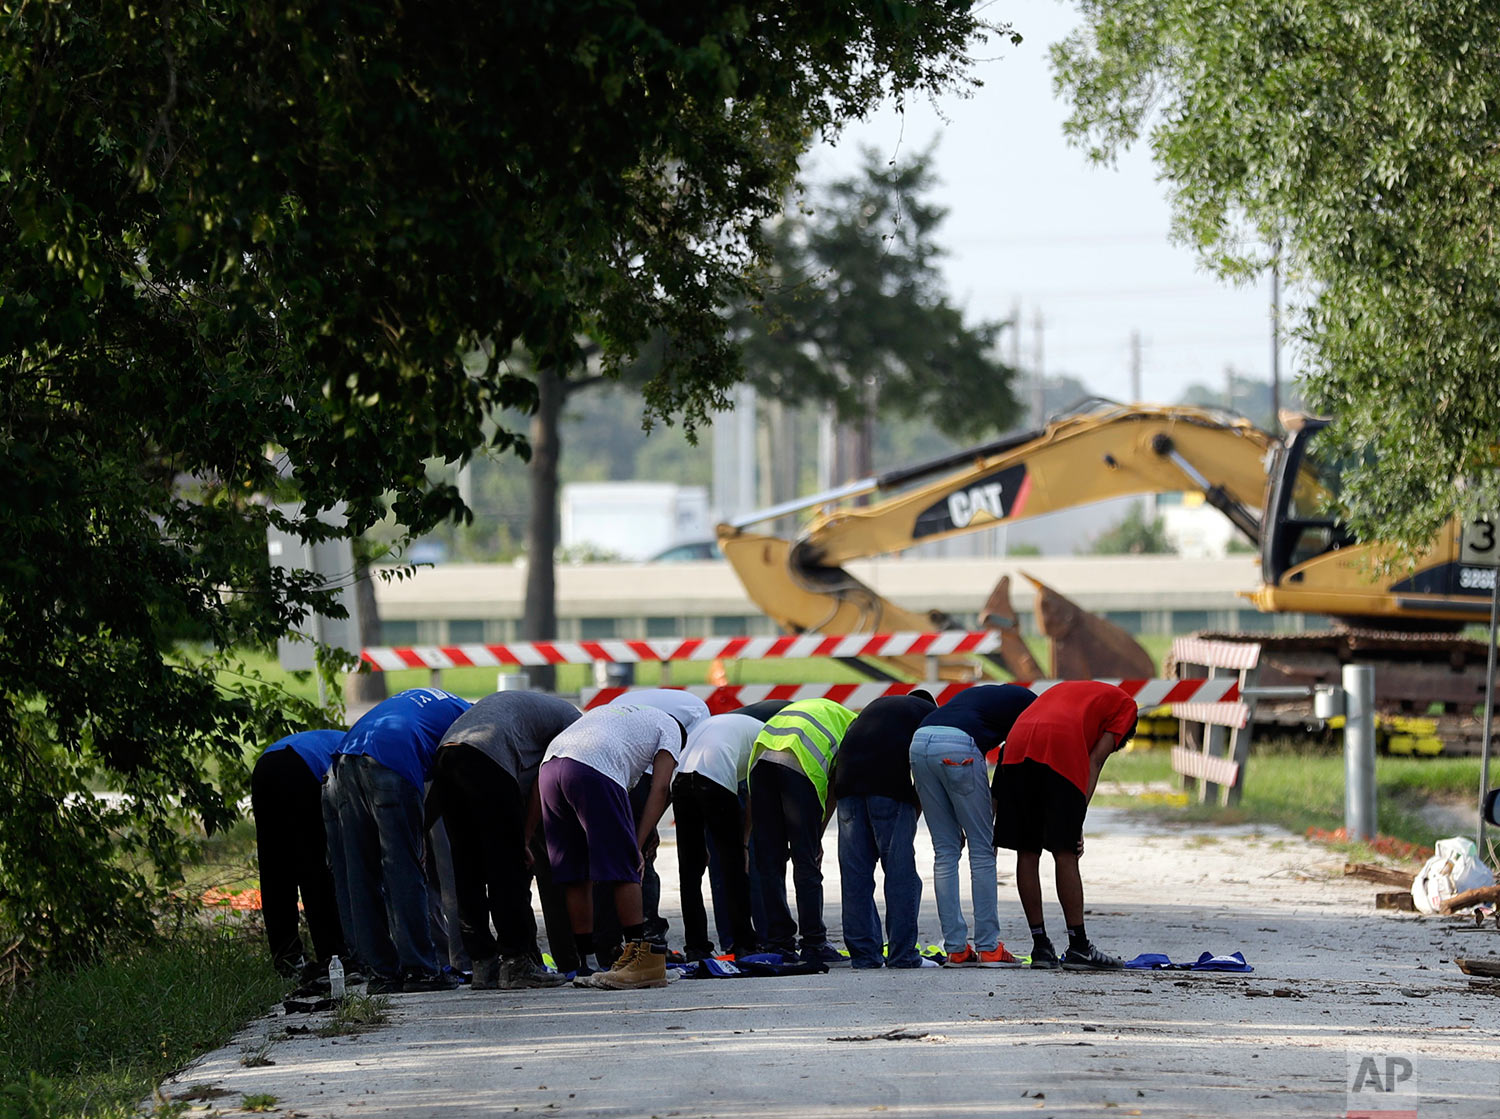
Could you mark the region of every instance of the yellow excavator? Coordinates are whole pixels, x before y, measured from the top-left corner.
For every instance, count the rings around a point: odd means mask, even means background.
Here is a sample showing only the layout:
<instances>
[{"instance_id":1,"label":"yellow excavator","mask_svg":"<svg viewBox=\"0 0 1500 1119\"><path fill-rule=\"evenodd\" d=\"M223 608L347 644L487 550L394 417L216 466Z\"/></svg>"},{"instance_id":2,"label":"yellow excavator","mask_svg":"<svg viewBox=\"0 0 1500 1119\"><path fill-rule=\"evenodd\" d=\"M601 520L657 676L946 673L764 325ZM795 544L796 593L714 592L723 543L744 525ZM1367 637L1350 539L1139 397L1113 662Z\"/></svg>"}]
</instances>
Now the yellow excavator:
<instances>
[{"instance_id":1,"label":"yellow excavator","mask_svg":"<svg viewBox=\"0 0 1500 1119\"><path fill-rule=\"evenodd\" d=\"M747 515L718 529L719 545L755 604L787 631L831 633L888 632L947 628L945 616L891 603L844 569L850 561L1106 499L1137 494L1195 492L1226 516L1261 555L1261 584L1245 593L1262 612L1322 614L1334 621L1329 633L1274 636L1259 634L1253 639L1280 650L1280 681L1325 682L1354 655L1387 667L1384 693L1394 707L1417 705L1423 695L1462 706L1474 692L1468 663L1483 659L1483 645L1453 636L1462 625L1486 620L1495 569L1484 564L1500 546L1492 525L1451 523L1413 562L1395 574L1381 574L1397 553L1389 544L1357 541L1325 508L1338 486L1338 463L1320 452L1318 438L1328 421L1306 416L1288 417L1285 439L1258 429L1246 419L1210 409L1090 400L1053 419L1044 429L1002 439ZM751 531L750 526L819 508L793 540ZM1439 694L1424 691L1423 674L1434 675ZM895 665L895 674L908 676L916 665ZM877 676L894 666L869 665Z\"/></svg>"}]
</instances>

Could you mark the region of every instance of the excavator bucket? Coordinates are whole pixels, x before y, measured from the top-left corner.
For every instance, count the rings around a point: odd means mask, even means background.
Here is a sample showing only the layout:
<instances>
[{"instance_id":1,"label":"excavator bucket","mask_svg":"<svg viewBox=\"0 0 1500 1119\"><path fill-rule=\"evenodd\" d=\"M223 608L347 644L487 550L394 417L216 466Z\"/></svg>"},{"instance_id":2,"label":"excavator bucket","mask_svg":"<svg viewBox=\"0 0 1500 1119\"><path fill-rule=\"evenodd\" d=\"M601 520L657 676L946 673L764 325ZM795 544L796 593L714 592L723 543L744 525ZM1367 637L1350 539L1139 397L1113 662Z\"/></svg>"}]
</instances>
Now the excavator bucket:
<instances>
[{"instance_id":1,"label":"excavator bucket","mask_svg":"<svg viewBox=\"0 0 1500 1119\"><path fill-rule=\"evenodd\" d=\"M1050 640L1052 653L1052 677L1058 679L1145 679L1155 676L1155 667L1148 653L1121 627L1086 611L1065 596L1023 572L1023 576L1037 589L1036 611L1040 632Z\"/></svg>"},{"instance_id":2,"label":"excavator bucket","mask_svg":"<svg viewBox=\"0 0 1500 1119\"><path fill-rule=\"evenodd\" d=\"M999 635L1000 641L999 658L1005 669L1017 680L1034 680L1043 678L1044 673L1020 633L1018 619L1010 600L1010 577L1006 575L1001 577L987 599L980 613L981 625Z\"/></svg>"}]
</instances>

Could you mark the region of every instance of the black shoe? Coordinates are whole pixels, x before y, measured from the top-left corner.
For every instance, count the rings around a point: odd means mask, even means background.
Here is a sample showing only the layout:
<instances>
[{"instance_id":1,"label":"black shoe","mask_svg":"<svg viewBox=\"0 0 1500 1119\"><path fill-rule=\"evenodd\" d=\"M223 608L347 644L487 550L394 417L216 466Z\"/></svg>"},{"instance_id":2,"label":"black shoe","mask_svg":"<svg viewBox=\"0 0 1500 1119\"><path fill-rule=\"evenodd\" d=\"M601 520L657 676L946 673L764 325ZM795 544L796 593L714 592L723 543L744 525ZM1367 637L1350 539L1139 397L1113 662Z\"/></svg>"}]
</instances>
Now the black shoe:
<instances>
[{"instance_id":1,"label":"black shoe","mask_svg":"<svg viewBox=\"0 0 1500 1119\"><path fill-rule=\"evenodd\" d=\"M567 977L547 970L527 956L504 957L499 961L496 985L499 989L506 990L551 988L566 985L569 981Z\"/></svg>"},{"instance_id":2,"label":"black shoe","mask_svg":"<svg viewBox=\"0 0 1500 1119\"><path fill-rule=\"evenodd\" d=\"M405 990L404 982L402 976L387 977L375 975L368 980L366 994L370 996L401 993Z\"/></svg>"},{"instance_id":3,"label":"black shoe","mask_svg":"<svg viewBox=\"0 0 1500 1119\"><path fill-rule=\"evenodd\" d=\"M713 945L706 947L686 947L681 954L681 962L694 963L710 958L714 955ZM668 953L668 963L674 962L672 957L676 953Z\"/></svg>"},{"instance_id":4,"label":"black shoe","mask_svg":"<svg viewBox=\"0 0 1500 1119\"><path fill-rule=\"evenodd\" d=\"M409 972L402 976L402 991L409 992L450 991L462 985L456 976L445 972L433 973Z\"/></svg>"},{"instance_id":5,"label":"black shoe","mask_svg":"<svg viewBox=\"0 0 1500 1119\"><path fill-rule=\"evenodd\" d=\"M846 966L850 965L850 959L841 953L828 942L816 945L804 945L800 953L801 960L805 962L820 962L829 967Z\"/></svg>"},{"instance_id":6,"label":"black shoe","mask_svg":"<svg viewBox=\"0 0 1500 1119\"><path fill-rule=\"evenodd\" d=\"M498 989L498 982L501 963L500 958L492 957L473 960L472 987L476 990L491 990Z\"/></svg>"},{"instance_id":7,"label":"black shoe","mask_svg":"<svg viewBox=\"0 0 1500 1119\"><path fill-rule=\"evenodd\" d=\"M1034 969L1045 970L1054 970L1060 967L1060 961L1049 939L1033 943L1030 967Z\"/></svg>"},{"instance_id":8,"label":"black shoe","mask_svg":"<svg viewBox=\"0 0 1500 1119\"><path fill-rule=\"evenodd\" d=\"M1065 970L1088 971L1118 970L1123 967L1122 961L1103 952L1091 943L1083 950L1069 948L1062 959L1061 966Z\"/></svg>"}]
</instances>

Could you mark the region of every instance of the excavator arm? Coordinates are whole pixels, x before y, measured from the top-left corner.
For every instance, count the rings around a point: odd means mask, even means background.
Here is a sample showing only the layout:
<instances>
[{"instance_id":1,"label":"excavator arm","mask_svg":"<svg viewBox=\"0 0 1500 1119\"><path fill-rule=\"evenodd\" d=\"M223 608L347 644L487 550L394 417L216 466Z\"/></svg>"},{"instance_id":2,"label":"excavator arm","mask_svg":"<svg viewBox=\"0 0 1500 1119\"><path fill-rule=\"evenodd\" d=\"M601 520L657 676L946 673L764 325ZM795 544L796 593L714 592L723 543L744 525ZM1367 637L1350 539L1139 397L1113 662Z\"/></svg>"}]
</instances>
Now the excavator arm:
<instances>
[{"instance_id":1,"label":"excavator arm","mask_svg":"<svg viewBox=\"0 0 1500 1119\"><path fill-rule=\"evenodd\" d=\"M938 612L922 614L897 606L843 569L846 562L1122 495L1196 491L1227 515L1252 543L1259 544L1268 459L1279 442L1244 419L1200 408L1118 404L1098 400L1054 421L1041 431L1008 438L760 512L718 527L719 545L754 603L788 631L836 633L942 629L949 620ZM792 540L746 531L752 524L832 502ZM921 665L889 665L909 674ZM846 504L855 498L870 498L867 505Z\"/></svg>"},{"instance_id":2,"label":"excavator arm","mask_svg":"<svg viewBox=\"0 0 1500 1119\"><path fill-rule=\"evenodd\" d=\"M876 492L890 495L864 506L835 508L814 519L794 542L792 562L799 567L833 566L1017 520L1118 497L1138 494L1198 491L1230 518L1252 543L1259 543L1268 459L1278 441L1245 420L1199 408L1105 404L1058 419L1039 432L942 460L939 464L898 471L874 480Z\"/></svg>"}]
</instances>

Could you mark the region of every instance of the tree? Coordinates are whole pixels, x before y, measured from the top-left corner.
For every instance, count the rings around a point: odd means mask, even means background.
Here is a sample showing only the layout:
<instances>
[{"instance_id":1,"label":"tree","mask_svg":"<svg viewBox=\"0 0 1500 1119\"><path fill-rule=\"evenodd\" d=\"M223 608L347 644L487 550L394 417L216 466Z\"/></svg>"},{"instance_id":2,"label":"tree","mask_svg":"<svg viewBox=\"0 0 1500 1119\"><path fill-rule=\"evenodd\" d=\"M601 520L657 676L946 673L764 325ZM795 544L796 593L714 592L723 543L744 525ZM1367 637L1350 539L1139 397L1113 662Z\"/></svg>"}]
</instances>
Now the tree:
<instances>
[{"instance_id":1,"label":"tree","mask_svg":"<svg viewBox=\"0 0 1500 1119\"><path fill-rule=\"evenodd\" d=\"M993 350L1003 324L988 321L970 325L949 301L938 265L942 253L934 239L946 212L926 198L933 185L929 151L904 162L886 162L867 149L860 174L831 183L804 205L790 205L768 230L769 253L761 303L740 308L733 321L749 381L768 396L790 404L816 402L831 405L844 420L870 425L876 415L921 416L946 433L970 440L1011 425L1019 411L1011 385L1016 373L997 358ZM868 473L872 433L864 436L865 458L855 472Z\"/></svg>"},{"instance_id":2,"label":"tree","mask_svg":"<svg viewBox=\"0 0 1500 1119\"><path fill-rule=\"evenodd\" d=\"M807 209L792 202L766 229L767 261L754 287L759 298L740 301L732 313L732 336L740 346L747 379L779 404L824 402L861 427L853 471L860 476L872 472L875 415L924 416L942 430L970 437L1008 425L1017 410L1009 383L1014 372L992 356L1000 324L967 326L944 292L933 237L945 214L922 197L933 185L927 156L887 166L867 151L861 176L831 183L822 193L827 205ZM586 373L577 378L543 376L541 402L533 420L532 496L524 634L533 639L555 636L555 547L561 412L569 397L601 379ZM623 375L627 381L649 381L679 341L662 332ZM527 670L533 686L550 687L556 674L548 665Z\"/></svg>"},{"instance_id":3,"label":"tree","mask_svg":"<svg viewBox=\"0 0 1500 1119\"><path fill-rule=\"evenodd\" d=\"M1411 0L1251 0L1229 5L1200 0L1084 0L1082 29L1054 49L1058 86L1073 102L1068 131L1101 160L1146 137L1174 200L1177 233L1231 279L1261 272L1275 256L1304 295L1294 318L1307 369L1306 393L1313 407L1331 412L1349 449L1373 452L1372 463L1353 467L1345 479L1344 510L1361 534L1421 545L1454 513L1469 515L1499 509L1495 434L1500 428L1497 357L1500 353L1500 255L1495 251L1500 177L1500 69L1494 65L1495 9L1474 0L1437 5Z\"/></svg>"},{"instance_id":4,"label":"tree","mask_svg":"<svg viewBox=\"0 0 1500 1119\"><path fill-rule=\"evenodd\" d=\"M1230 368L1225 368L1225 382L1218 386L1195 383L1191 384L1180 393L1179 402L1203 407L1225 409L1244 416L1264 431L1277 431L1277 425L1272 406L1272 388L1270 382L1243 375ZM1294 410L1303 407L1298 390L1282 387L1280 407Z\"/></svg>"},{"instance_id":5,"label":"tree","mask_svg":"<svg viewBox=\"0 0 1500 1119\"><path fill-rule=\"evenodd\" d=\"M182 846L174 804L216 827L230 820L247 747L322 716L253 681L220 675L239 647L266 647L329 596L309 577L268 567L265 530L273 522L308 539L365 532L388 514L410 534L466 513L455 486L428 465L466 461L477 446L525 451L523 433L485 423L504 409L536 410L542 388L510 355L523 348L539 369L572 370L591 337L608 373L658 331L675 343L643 395L651 416L699 420L738 374L717 308L745 285L761 219L775 212L801 146L883 95L959 85L977 24L968 3L750 6L583 0L570 4L285 5L253 0L148 7L19 1L0 10L0 476L6 488L0 528L0 777L10 801L0 820L0 936L18 938L25 959L87 957L113 934L136 935L176 872ZM101 784L129 795L107 808L87 794ZM302 501L302 516L279 514L266 496ZM347 514L338 528L314 519L337 506Z\"/></svg>"},{"instance_id":6,"label":"tree","mask_svg":"<svg viewBox=\"0 0 1500 1119\"><path fill-rule=\"evenodd\" d=\"M1092 540L1089 548L1090 554L1103 555L1154 554L1167 554L1175 552L1166 534L1165 525L1160 518L1147 522L1139 504L1131 508L1119 522L1102 532Z\"/></svg>"}]
</instances>

